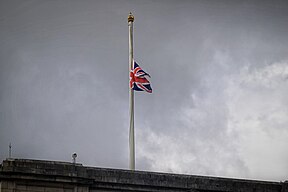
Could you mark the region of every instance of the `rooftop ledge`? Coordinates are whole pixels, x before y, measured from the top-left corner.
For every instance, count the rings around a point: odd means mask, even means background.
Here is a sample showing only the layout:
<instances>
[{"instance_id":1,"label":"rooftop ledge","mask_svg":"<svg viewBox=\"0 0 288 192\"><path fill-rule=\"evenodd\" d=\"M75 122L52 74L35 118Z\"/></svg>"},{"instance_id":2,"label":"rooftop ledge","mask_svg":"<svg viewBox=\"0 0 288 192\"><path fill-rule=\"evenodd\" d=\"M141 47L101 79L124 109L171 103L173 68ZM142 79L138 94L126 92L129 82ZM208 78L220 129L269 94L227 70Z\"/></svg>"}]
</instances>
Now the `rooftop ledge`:
<instances>
[{"instance_id":1,"label":"rooftop ledge","mask_svg":"<svg viewBox=\"0 0 288 192\"><path fill-rule=\"evenodd\" d=\"M4 179L22 179L48 181L73 182L92 185L96 183L108 184L140 186L159 187L183 189L192 189L216 191L233 191L240 188L246 189L251 188L261 191L282 192L288 192L288 182L276 182L225 178L190 175L151 172L139 171L135 171L119 169L104 168L83 166L83 164L55 161L24 159L5 159L0 166L0 181ZM287 189L283 190L284 185Z\"/></svg>"}]
</instances>

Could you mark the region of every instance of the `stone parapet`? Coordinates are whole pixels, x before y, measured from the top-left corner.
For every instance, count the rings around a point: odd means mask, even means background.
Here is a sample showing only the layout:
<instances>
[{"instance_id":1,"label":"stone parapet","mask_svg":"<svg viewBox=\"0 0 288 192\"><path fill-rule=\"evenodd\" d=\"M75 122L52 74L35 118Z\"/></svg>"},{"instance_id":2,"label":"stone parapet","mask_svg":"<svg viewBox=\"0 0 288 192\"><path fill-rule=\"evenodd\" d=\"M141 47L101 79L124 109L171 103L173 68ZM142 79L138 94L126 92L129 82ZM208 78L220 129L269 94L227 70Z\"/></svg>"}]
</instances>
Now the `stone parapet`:
<instances>
[{"instance_id":1,"label":"stone parapet","mask_svg":"<svg viewBox=\"0 0 288 192\"><path fill-rule=\"evenodd\" d=\"M72 191L74 192L79 191L83 192L94 191L161 191L184 191L221 192L288 192L287 187L287 183L249 180L223 178L188 175L136 171L91 167L87 167L80 164L76 164L65 162L21 159L8 159L3 161L0 171L0 192L7 192L15 190L20 192L33 191Z\"/></svg>"}]
</instances>

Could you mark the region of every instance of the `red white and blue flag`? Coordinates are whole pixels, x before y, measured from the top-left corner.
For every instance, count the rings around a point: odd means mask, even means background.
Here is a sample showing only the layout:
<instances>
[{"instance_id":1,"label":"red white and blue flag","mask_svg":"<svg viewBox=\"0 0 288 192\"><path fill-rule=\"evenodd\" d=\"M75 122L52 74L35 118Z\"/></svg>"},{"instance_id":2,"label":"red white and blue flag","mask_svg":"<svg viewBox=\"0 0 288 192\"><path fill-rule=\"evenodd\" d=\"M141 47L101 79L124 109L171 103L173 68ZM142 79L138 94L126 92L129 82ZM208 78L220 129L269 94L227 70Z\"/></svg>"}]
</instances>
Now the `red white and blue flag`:
<instances>
[{"instance_id":1,"label":"red white and blue flag","mask_svg":"<svg viewBox=\"0 0 288 192\"><path fill-rule=\"evenodd\" d=\"M149 93L152 93L152 87L151 89L150 83L146 77L146 76L150 77L150 75L141 69L138 64L134 61L133 64L132 68L130 72L130 88L136 91L145 91Z\"/></svg>"}]
</instances>

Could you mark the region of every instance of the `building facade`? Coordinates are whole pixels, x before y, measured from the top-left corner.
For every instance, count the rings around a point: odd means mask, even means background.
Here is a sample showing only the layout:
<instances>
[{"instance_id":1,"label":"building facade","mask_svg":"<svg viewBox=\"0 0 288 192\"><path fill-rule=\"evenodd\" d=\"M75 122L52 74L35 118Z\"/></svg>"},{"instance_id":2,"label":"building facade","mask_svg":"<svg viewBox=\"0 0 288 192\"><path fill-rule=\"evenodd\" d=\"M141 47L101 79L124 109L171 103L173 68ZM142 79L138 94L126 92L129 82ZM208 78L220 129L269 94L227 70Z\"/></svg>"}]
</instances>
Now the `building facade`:
<instances>
[{"instance_id":1,"label":"building facade","mask_svg":"<svg viewBox=\"0 0 288 192\"><path fill-rule=\"evenodd\" d=\"M0 169L0 192L113 192L117 191L160 192L244 192L288 192L288 182L273 182L249 180L233 179L213 177L160 173L152 172L136 171L91 167L87 167L80 164L63 162L51 161L20 159L7 159L2 162Z\"/></svg>"}]
</instances>

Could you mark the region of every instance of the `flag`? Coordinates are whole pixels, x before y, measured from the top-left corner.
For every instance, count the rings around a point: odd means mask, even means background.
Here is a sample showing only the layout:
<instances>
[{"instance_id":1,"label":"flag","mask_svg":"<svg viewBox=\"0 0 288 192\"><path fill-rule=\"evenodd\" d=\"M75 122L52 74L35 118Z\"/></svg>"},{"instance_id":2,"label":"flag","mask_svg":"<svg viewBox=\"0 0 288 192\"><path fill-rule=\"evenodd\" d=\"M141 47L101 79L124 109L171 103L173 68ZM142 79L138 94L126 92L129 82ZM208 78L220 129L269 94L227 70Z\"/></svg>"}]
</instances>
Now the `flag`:
<instances>
[{"instance_id":1,"label":"flag","mask_svg":"<svg viewBox=\"0 0 288 192\"><path fill-rule=\"evenodd\" d=\"M149 93L152 93L152 89L150 85L150 83L146 77L146 76L150 77L150 75L140 68L138 64L134 61L133 64L132 68L130 72L130 88L136 91L145 91Z\"/></svg>"}]
</instances>

